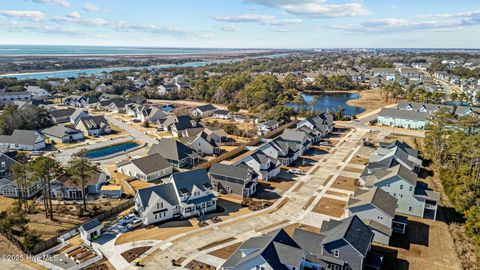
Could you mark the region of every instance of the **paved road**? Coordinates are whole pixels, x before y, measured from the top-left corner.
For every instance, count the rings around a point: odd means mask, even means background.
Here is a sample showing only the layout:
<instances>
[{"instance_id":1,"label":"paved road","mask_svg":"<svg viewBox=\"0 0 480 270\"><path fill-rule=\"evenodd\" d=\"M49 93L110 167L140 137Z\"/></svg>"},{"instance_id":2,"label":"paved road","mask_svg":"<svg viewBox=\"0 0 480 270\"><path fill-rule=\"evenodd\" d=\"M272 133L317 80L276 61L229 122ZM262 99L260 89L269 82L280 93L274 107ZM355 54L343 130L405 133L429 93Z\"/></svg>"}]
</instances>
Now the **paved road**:
<instances>
[{"instance_id":1,"label":"paved road","mask_svg":"<svg viewBox=\"0 0 480 270\"><path fill-rule=\"evenodd\" d=\"M332 184L361 147L360 141L367 131L366 130L351 131L343 143L339 143L334 149L333 153L326 154L314 167L309 170L308 174L304 177L285 193L284 198L288 198L287 202L281 207L282 200L277 201L271 208L230 219L225 222L194 230L184 234L177 235L155 246L162 251L146 265L145 269L178 269L171 266L171 260L186 257L185 263L195 258L211 251L236 242L244 241L252 237L304 220L312 211L317 202L324 196L326 191ZM228 239L233 237L237 240L209 249L199 251L199 249L209 244ZM306 210L301 209L313 195L315 199ZM320 226L323 219L329 219L329 217L318 215L318 226ZM331 174L332 176L329 181L325 183ZM281 206L277 211L271 210ZM319 190L322 186L326 187Z\"/></svg>"}]
</instances>

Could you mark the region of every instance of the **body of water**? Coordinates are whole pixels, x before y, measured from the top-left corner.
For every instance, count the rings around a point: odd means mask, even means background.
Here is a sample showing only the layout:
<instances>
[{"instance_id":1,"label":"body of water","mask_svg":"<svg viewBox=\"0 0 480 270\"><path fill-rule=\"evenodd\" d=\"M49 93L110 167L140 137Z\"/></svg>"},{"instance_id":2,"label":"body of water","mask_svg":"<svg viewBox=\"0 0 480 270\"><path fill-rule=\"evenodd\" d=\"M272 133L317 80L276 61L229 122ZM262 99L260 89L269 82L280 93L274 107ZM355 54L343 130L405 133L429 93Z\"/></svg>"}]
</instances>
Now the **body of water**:
<instances>
[{"instance_id":1,"label":"body of water","mask_svg":"<svg viewBox=\"0 0 480 270\"><path fill-rule=\"evenodd\" d=\"M336 112L340 106L345 110L343 115L356 115L361 113L365 111L365 109L358 107L349 106L347 103L348 100L357 99L359 98L359 95L355 93L325 93L327 94L312 95L306 94L302 94L304 99L307 104L307 109L311 110L313 109L317 112ZM297 110L301 110L301 106L294 104L289 105ZM316 102L312 109L310 104L314 101Z\"/></svg>"},{"instance_id":2,"label":"body of water","mask_svg":"<svg viewBox=\"0 0 480 270\"><path fill-rule=\"evenodd\" d=\"M88 151L82 156L89 159L96 159L110 156L116 154L121 153L126 151L137 147L141 145L135 142L126 142L128 143L124 143L108 147Z\"/></svg>"},{"instance_id":3,"label":"body of water","mask_svg":"<svg viewBox=\"0 0 480 270\"><path fill-rule=\"evenodd\" d=\"M223 49L217 48L164 48L144 47L100 46L87 46L37 45L0 45L0 55L18 56L43 56L50 55L54 56L81 55L131 55L168 55L191 54L212 54L234 52L239 52L262 51L262 50Z\"/></svg>"},{"instance_id":4,"label":"body of water","mask_svg":"<svg viewBox=\"0 0 480 270\"><path fill-rule=\"evenodd\" d=\"M52 78L62 78L60 79L69 78L83 76L89 77L95 75L106 72L109 73L115 71L133 70L148 69L164 69L178 67L198 67L213 64L229 63L243 60L248 59L271 58L275 58L284 57L290 54L287 53L281 53L275 54L261 56L247 57L240 59L217 60L209 61L204 61L190 62L179 64L170 64L149 66L139 67L118 67L102 68L80 69L70 70L50 71L42 72L20 73L8 74L0 75L0 78L15 78L20 80L25 79L36 79L38 80Z\"/></svg>"}]
</instances>

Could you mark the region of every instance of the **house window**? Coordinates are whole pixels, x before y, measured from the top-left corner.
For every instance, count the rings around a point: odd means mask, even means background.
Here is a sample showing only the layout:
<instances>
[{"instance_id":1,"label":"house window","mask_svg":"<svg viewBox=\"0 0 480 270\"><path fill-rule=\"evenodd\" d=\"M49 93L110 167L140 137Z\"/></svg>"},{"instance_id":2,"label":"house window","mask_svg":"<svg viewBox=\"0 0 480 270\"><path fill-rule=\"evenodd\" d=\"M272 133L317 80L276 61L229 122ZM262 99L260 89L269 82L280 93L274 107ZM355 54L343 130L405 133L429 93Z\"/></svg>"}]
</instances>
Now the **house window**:
<instances>
[{"instance_id":1,"label":"house window","mask_svg":"<svg viewBox=\"0 0 480 270\"><path fill-rule=\"evenodd\" d=\"M409 207L408 210L410 213L412 211L412 207Z\"/></svg>"},{"instance_id":2,"label":"house window","mask_svg":"<svg viewBox=\"0 0 480 270\"><path fill-rule=\"evenodd\" d=\"M413 187L411 185L409 188L409 191L413 191Z\"/></svg>"},{"instance_id":3,"label":"house window","mask_svg":"<svg viewBox=\"0 0 480 270\"><path fill-rule=\"evenodd\" d=\"M334 257L339 257L339 251L340 250L337 249L333 250Z\"/></svg>"},{"instance_id":4,"label":"house window","mask_svg":"<svg viewBox=\"0 0 480 270\"><path fill-rule=\"evenodd\" d=\"M262 266L257 265L256 268L258 270L264 270L266 269Z\"/></svg>"},{"instance_id":5,"label":"house window","mask_svg":"<svg viewBox=\"0 0 480 270\"><path fill-rule=\"evenodd\" d=\"M403 189L403 185L400 185L400 189Z\"/></svg>"}]
</instances>

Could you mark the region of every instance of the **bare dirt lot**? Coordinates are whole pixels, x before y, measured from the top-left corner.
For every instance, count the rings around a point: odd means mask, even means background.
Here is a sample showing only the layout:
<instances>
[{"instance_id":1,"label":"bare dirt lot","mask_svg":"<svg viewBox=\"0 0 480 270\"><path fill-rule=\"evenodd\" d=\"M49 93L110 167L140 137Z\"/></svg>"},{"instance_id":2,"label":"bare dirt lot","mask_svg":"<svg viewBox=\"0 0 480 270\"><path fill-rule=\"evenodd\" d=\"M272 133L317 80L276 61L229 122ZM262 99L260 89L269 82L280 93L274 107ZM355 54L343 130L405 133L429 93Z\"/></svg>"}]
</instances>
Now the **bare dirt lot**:
<instances>
[{"instance_id":1,"label":"bare dirt lot","mask_svg":"<svg viewBox=\"0 0 480 270\"><path fill-rule=\"evenodd\" d=\"M374 245L373 249L387 254L385 264L385 269L404 270L438 270L443 269L454 270L461 269L454 247L453 241L448 231L448 225L441 221L435 221L413 217L409 217L409 219L406 236L396 235L392 236L390 247Z\"/></svg>"},{"instance_id":2,"label":"bare dirt lot","mask_svg":"<svg viewBox=\"0 0 480 270\"><path fill-rule=\"evenodd\" d=\"M343 216L345 205L346 207L346 202L344 201L337 200L324 197L323 197L314 208L313 211L314 212L330 216L339 217Z\"/></svg>"},{"instance_id":3,"label":"bare dirt lot","mask_svg":"<svg viewBox=\"0 0 480 270\"><path fill-rule=\"evenodd\" d=\"M241 241L240 243L236 243L220 249L211 252L208 254L225 260L229 258L243 243Z\"/></svg>"},{"instance_id":4,"label":"bare dirt lot","mask_svg":"<svg viewBox=\"0 0 480 270\"><path fill-rule=\"evenodd\" d=\"M345 190L350 191L354 191L359 187L357 184L357 179L343 176L338 176L336 180L334 182L331 187Z\"/></svg>"}]
</instances>

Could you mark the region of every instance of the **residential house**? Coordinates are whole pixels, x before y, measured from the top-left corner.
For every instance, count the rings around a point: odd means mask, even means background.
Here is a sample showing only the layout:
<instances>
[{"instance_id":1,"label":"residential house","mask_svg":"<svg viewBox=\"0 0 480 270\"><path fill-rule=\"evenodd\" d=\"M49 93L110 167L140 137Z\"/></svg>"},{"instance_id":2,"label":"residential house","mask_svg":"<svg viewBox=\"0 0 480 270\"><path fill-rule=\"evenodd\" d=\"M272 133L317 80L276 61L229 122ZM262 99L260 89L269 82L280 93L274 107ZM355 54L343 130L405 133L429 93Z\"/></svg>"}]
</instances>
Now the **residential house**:
<instances>
[{"instance_id":1,"label":"residential house","mask_svg":"<svg viewBox=\"0 0 480 270\"><path fill-rule=\"evenodd\" d=\"M112 198L121 198L121 197L123 193L123 189L121 185L118 185L109 184L105 185L102 185L101 190L101 195L104 196Z\"/></svg>"},{"instance_id":2,"label":"residential house","mask_svg":"<svg viewBox=\"0 0 480 270\"><path fill-rule=\"evenodd\" d=\"M84 136L98 136L102 135L109 134L113 131L112 130L108 122L105 118L104 116L100 115L98 116L92 116L81 118L76 125L76 128L84 133Z\"/></svg>"},{"instance_id":3,"label":"residential house","mask_svg":"<svg viewBox=\"0 0 480 270\"><path fill-rule=\"evenodd\" d=\"M380 269L383 258L371 252L371 244L375 234L357 216L352 216L345 219L337 221L338 220L323 221L319 234L297 228L294 232L293 239L305 253L305 261L304 266L310 269L349 269L353 270L372 269Z\"/></svg>"},{"instance_id":4,"label":"residential house","mask_svg":"<svg viewBox=\"0 0 480 270\"><path fill-rule=\"evenodd\" d=\"M417 180L417 175L408 168L400 164L399 164L392 167L383 169L374 168L374 169L367 167L362 174L361 178L365 183L365 187L377 187L387 192L398 200L396 207L396 212L403 214L421 217L431 217L435 219L440 197L438 192L430 190L426 184Z\"/></svg>"},{"instance_id":5,"label":"residential house","mask_svg":"<svg viewBox=\"0 0 480 270\"><path fill-rule=\"evenodd\" d=\"M227 120L232 118L231 113L227 110L221 110L219 109L214 111L213 116L214 118Z\"/></svg>"},{"instance_id":6,"label":"residential house","mask_svg":"<svg viewBox=\"0 0 480 270\"><path fill-rule=\"evenodd\" d=\"M399 145L400 146L395 145L391 146L390 145L385 148L381 147L377 148L374 155L371 156L369 160L368 168L390 168L396 165L400 164L406 168L411 171L418 172L422 165L422 160L418 158L418 152L413 151L409 149L405 150L405 146Z\"/></svg>"},{"instance_id":7,"label":"residential house","mask_svg":"<svg viewBox=\"0 0 480 270\"><path fill-rule=\"evenodd\" d=\"M283 165L287 166L296 161L300 156L303 150L302 151L303 146L297 142L283 140L281 137L279 137L267 143L260 146L259 149L268 156L278 160Z\"/></svg>"},{"instance_id":8,"label":"residential house","mask_svg":"<svg viewBox=\"0 0 480 270\"><path fill-rule=\"evenodd\" d=\"M100 194L102 185L106 185L108 178L105 173L96 171L87 180L85 184L85 190L82 189L82 184L66 174L59 177L51 182L51 194L54 198L58 199L69 200L79 200L83 199L83 193L87 196L90 194Z\"/></svg>"},{"instance_id":9,"label":"residential house","mask_svg":"<svg viewBox=\"0 0 480 270\"><path fill-rule=\"evenodd\" d=\"M258 134L261 136L267 134L267 133L276 129L280 126L280 122L279 122L276 120L271 120L267 121L258 125Z\"/></svg>"},{"instance_id":10,"label":"residential house","mask_svg":"<svg viewBox=\"0 0 480 270\"><path fill-rule=\"evenodd\" d=\"M26 188L26 192L23 191L21 187L19 187L17 183L16 177L12 172L0 178L0 195L5 197L16 198L20 197L25 198L31 198L40 192L41 188L41 184L37 181L33 181L29 183L28 187ZM30 173L27 177L33 177Z\"/></svg>"},{"instance_id":11,"label":"residential house","mask_svg":"<svg viewBox=\"0 0 480 270\"><path fill-rule=\"evenodd\" d=\"M167 183L139 190L135 197L135 208L137 212L142 219L144 224L148 225L176 218L187 218L198 215L203 215L209 212L216 210L216 198L212 191L212 186L205 169L199 169L190 171L175 173L171 175Z\"/></svg>"},{"instance_id":12,"label":"residential house","mask_svg":"<svg viewBox=\"0 0 480 270\"><path fill-rule=\"evenodd\" d=\"M156 144L152 145L152 146L148 153L149 155L157 153L164 157L170 164L176 168L180 168L188 166L192 166L196 165L199 161L199 157L197 153L193 150L181 142L173 139L163 138Z\"/></svg>"},{"instance_id":13,"label":"residential house","mask_svg":"<svg viewBox=\"0 0 480 270\"><path fill-rule=\"evenodd\" d=\"M147 182L157 180L167 176L173 173L173 166L163 157L160 154L156 153L144 157L131 160L122 161L116 164L117 171L125 175L139 179Z\"/></svg>"},{"instance_id":14,"label":"residential house","mask_svg":"<svg viewBox=\"0 0 480 270\"><path fill-rule=\"evenodd\" d=\"M70 123L74 125L76 125L80 120L80 119L84 118L89 117L88 112L86 111L76 109L71 115L69 119Z\"/></svg>"},{"instance_id":15,"label":"residential house","mask_svg":"<svg viewBox=\"0 0 480 270\"><path fill-rule=\"evenodd\" d=\"M132 104L132 101L124 99L112 99L108 100L100 101L97 107L97 109L108 111L115 113L125 113L127 108L127 105Z\"/></svg>"},{"instance_id":16,"label":"residential house","mask_svg":"<svg viewBox=\"0 0 480 270\"><path fill-rule=\"evenodd\" d=\"M352 197L350 197L346 208L349 217L355 215L361 219L371 229L374 234L374 239L372 241L383 244L388 245L390 237L393 231L393 222L395 215L397 199L388 193L379 188L376 187L368 189L357 189Z\"/></svg>"},{"instance_id":17,"label":"residential house","mask_svg":"<svg viewBox=\"0 0 480 270\"><path fill-rule=\"evenodd\" d=\"M7 148L11 150L36 151L40 150L46 147L44 135L37 131L31 130L14 130L11 135L0 135L0 145Z\"/></svg>"},{"instance_id":18,"label":"residential house","mask_svg":"<svg viewBox=\"0 0 480 270\"><path fill-rule=\"evenodd\" d=\"M235 194L247 198L251 196L256 192L257 180L258 176L252 169L247 166L237 166L218 163L213 164L208 173L210 177L214 190L221 193L230 194Z\"/></svg>"},{"instance_id":19,"label":"residential house","mask_svg":"<svg viewBox=\"0 0 480 270\"><path fill-rule=\"evenodd\" d=\"M72 95L64 99L63 104L67 106L70 106L80 108L91 108L96 107L99 102L99 99L95 97L77 96Z\"/></svg>"},{"instance_id":20,"label":"residential house","mask_svg":"<svg viewBox=\"0 0 480 270\"><path fill-rule=\"evenodd\" d=\"M194 109L193 109L191 113L194 118L203 118L207 117L212 116L217 109L216 107L215 107L211 104L207 104L205 105L199 106Z\"/></svg>"},{"instance_id":21,"label":"residential house","mask_svg":"<svg viewBox=\"0 0 480 270\"><path fill-rule=\"evenodd\" d=\"M166 115L160 108L151 106L141 106L136 108L135 113L135 117L142 122L145 122L154 123L162 119L166 119Z\"/></svg>"},{"instance_id":22,"label":"residential house","mask_svg":"<svg viewBox=\"0 0 480 270\"><path fill-rule=\"evenodd\" d=\"M41 132L48 138L56 142L63 143L71 143L79 141L84 139L84 135L82 131L76 129L70 126L62 124L63 125L56 125L42 130Z\"/></svg>"},{"instance_id":23,"label":"residential house","mask_svg":"<svg viewBox=\"0 0 480 270\"><path fill-rule=\"evenodd\" d=\"M9 104L14 102L15 101L31 101L32 99L32 95L26 91L18 92L10 92L0 91L0 103L5 104Z\"/></svg>"},{"instance_id":24,"label":"residential house","mask_svg":"<svg viewBox=\"0 0 480 270\"><path fill-rule=\"evenodd\" d=\"M51 111L50 110L50 114L52 117L53 122L56 124L69 122L70 120L71 115L76 111L75 108L64 108L66 109L62 109Z\"/></svg>"},{"instance_id":25,"label":"residential house","mask_svg":"<svg viewBox=\"0 0 480 270\"><path fill-rule=\"evenodd\" d=\"M281 170L280 165L281 167L281 162L274 158L269 156L262 151L258 150L252 154L245 157L234 165L239 165L244 164L253 169L255 173L260 177L258 178L267 181L274 178L279 174Z\"/></svg>"},{"instance_id":26,"label":"residential house","mask_svg":"<svg viewBox=\"0 0 480 270\"><path fill-rule=\"evenodd\" d=\"M46 90L37 86L28 86L27 85L26 90L32 97L32 99L47 99L51 97L50 93Z\"/></svg>"},{"instance_id":27,"label":"residential house","mask_svg":"<svg viewBox=\"0 0 480 270\"><path fill-rule=\"evenodd\" d=\"M306 254L298 244L282 228L260 236L250 238L241 245L219 268L223 270L255 270L260 269L267 270L301 270L305 268Z\"/></svg>"},{"instance_id":28,"label":"residential house","mask_svg":"<svg viewBox=\"0 0 480 270\"><path fill-rule=\"evenodd\" d=\"M3 153L0 152L0 177L4 177L9 175L12 173L12 169L13 165L18 164L18 162L7 154Z\"/></svg>"},{"instance_id":29,"label":"residential house","mask_svg":"<svg viewBox=\"0 0 480 270\"><path fill-rule=\"evenodd\" d=\"M216 142L214 138L206 133L206 132L203 131L192 137L183 137L179 140L183 143L189 147L194 150L200 155L219 155L220 153L220 149Z\"/></svg>"},{"instance_id":30,"label":"residential house","mask_svg":"<svg viewBox=\"0 0 480 270\"><path fill-rule=\"evenodd\" d=\"M300 151L299 155L303 155L303 153L311 147L313 142L314 138L309 135L309 134L299 130L289 129L285 129L280 138L288 142L292 142L296 143L300 145Z\"/></svg>"}]
</instances>

